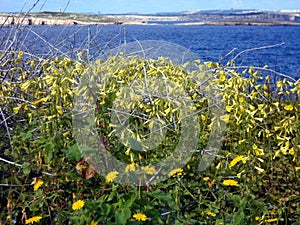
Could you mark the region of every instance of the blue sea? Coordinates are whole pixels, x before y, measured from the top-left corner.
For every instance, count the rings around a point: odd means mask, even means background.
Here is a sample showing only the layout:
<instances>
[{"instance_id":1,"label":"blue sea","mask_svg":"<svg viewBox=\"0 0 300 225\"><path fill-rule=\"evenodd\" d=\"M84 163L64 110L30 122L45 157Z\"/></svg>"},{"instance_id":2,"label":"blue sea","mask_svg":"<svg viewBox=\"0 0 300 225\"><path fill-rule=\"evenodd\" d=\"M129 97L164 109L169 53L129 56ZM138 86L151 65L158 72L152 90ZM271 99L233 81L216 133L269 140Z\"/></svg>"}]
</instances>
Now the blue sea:
<instances>
[{"instance_id":1,"label":"blue sea","mask_svg":"<svg viewBox=\"0 0 300 225\"><path fill-rule=\"evenodd\" d=\"M165 41L183 46L199 56L202 61L219 61L224 64L242 52L236 60L237 65L247 66L252 65L262 67L267 64L269 68L296 78L300 78L300 27L292 26L186 26L164 25L109 25L105 26L33 26L23 27L17 32L11 27L0 27L0 48L2 49L7 47L14 37L18 40L18 48L31 54L48 56L56 54L64 54L74 58L78 52L87 49L92 61L109 49L117 47L125 42L129 43L134 41L153 40ZM266 48L263 46L275 46Z\"/></svg>"}]
</instances>

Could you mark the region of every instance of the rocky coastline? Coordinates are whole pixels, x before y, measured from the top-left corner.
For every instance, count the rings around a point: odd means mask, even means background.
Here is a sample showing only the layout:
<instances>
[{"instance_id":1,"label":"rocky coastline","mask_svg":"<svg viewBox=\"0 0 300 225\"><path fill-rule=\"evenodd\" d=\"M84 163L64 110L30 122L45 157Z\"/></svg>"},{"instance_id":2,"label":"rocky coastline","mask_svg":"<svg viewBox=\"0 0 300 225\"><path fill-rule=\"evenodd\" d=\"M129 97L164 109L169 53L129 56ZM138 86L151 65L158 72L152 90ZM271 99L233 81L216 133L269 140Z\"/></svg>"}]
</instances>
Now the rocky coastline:
<instances>
[{"instance_id":1,"label":"rocky coastline","mask_svg":"<svg viewBox=\"0 0 300 225\"><path fill-rule=\"evenodd\" d=\"M0 13L0 25L3 26L17 25L26 26L38 26L45 25L50 26L61 25L65 26L82 25L124 25L166 25L191 26L300 26L300 13L273 13L259 12L257 13L249 12L242 14L206 13L171 15L152 15L130 14L106 15L85 14L69 13L45 12L39 12L41 13L21 14L16 14Z\"/></svg>"}]
</instances>

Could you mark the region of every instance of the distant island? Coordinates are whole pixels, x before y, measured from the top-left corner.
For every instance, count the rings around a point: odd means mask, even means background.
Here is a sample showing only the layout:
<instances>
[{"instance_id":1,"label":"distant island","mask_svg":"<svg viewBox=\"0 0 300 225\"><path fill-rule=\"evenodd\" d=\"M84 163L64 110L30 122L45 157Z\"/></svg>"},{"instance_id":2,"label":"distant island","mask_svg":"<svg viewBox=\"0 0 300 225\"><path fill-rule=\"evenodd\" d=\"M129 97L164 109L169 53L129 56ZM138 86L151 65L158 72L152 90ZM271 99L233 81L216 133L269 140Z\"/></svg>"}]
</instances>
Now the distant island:
<instances>
[{"instance_id":1,"label":"distant island","mask_svg":"<svg viewBox=\"0 0 300 225\"><path fill-rule=\"evenodd\" d=\"M167 13L145 14L130 13L126 14L90 14L78 13L56 12L52 12L46 11L34 13L29 13L25 14L21 13L0 13L0 25L10 26L11 25L107 25L114 24L118 25L123 24L154 25L196 25L200 26L209 25L222 26L227 25L231 26L235 25L264 26L300 26L300 10L281 10L277 11L261 10L203 10L201 11L190 11Z\"/></svg>"}]
</instances>

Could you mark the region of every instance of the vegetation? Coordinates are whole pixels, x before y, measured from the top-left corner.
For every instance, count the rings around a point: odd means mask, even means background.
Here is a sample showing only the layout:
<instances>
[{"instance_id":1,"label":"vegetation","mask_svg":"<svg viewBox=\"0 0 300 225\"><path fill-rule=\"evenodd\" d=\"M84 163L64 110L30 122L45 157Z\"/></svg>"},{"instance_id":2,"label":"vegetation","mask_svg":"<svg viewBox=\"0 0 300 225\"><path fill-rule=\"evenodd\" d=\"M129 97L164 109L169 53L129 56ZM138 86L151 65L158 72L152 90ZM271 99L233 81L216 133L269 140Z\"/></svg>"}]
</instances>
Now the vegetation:
<instances>
[{"instance_id":1,"label":"vegetation","mask_svg":"<svg viewBox=\"0 0 300 225\"><path fill-rule=\"evenodd\" d=\"M237 68L232 61L226 65L210 62L202 63L198 61L188 63L182 66L176 65L164 57L152 60L135 57L116 56L92 64L88 63L84 54L79 54L75 61L66 57L57 57L44 60L28 58L26 54L20 51L1 54L0 117L0 172L0 224L116 224L233 224L300 224L300 184L299 178L300 162L299 109L300 81L265 73L269 69ZM103 174L102 165L87 153L90 147L98 148L93 138L86 149L73 128L73 121L79 111L74 105L76 96L81 96L83 100L94 101L94 121L87 121L97 126L87 127L95 130L103 147L127 166L121 171L113 170ZM199 133L195 150L187 164L181 168L172 166L172 170L165 169L161 172L155 165L176 150L184 129L184 120L192 115L181 114L190 106L184 102L191 102L197 116L193 122ZM176 98L156 97L145 89L147 82L157 79L168 82L166 95L181 87L187 94ZM226 124L219 152L210 152L206 147L214 130L222 129L222 125ZM156 136L158 144L147 150L146 136L153 133L153 127L164 133L163 138ZM127 129L119 128L117 121L122 120L117 110L132 110ZM140 167L145 173L143 184L126 182ZM203 159L213 153L214 160L203 168ZM127 87L136 81L140 82L133 90ZM123 183L117 182L119 177L126 177ZM179 161L186 153L182 152L178 157ZM82 110L89 110L81 104ZM220 113L214 113L217 107Z\"/></svg>"}]
</instances>

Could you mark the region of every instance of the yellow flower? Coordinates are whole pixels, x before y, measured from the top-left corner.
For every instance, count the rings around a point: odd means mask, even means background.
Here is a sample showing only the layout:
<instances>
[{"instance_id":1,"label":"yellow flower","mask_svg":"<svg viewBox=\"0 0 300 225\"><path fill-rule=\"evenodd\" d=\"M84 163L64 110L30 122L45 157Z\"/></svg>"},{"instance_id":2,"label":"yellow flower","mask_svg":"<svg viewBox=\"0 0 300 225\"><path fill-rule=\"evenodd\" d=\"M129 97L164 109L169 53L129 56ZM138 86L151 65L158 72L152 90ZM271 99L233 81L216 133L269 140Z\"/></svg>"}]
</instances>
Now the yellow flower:
<instances>
[{"instance_id":1,"label":"yellow flower","mask_svg":"<svg viewBox=\"0 0 300 225\"><path fill-rule=\"evenodd\" d=\"M168 173L168 174L169 177L176 176L174 175L181 176L183 172L183 169L179 168L176 168L172 170Z\"/></svg>"},{"instance_id":2,"label":"yellow flower","mask_svg":"<svg viewBox=\"0 0 300 225\"><path fill-rule=\"evenodd\" d=\"M147 216L145 214L139 213L137 213L133 215L133 218L138 221L146 221L147 220Z\"/></svg>"},{"instance_id":3,"label":"yellow flower","mask_svg":"<svg viewBox=\"0 0 300 225\"><path fill-rule=\"evenodd\" d=\"M111 182L116 178L119 173L120 172L114 171L112 171L110 172L106 175L105 181L108 183Z\"/></svg>"},{"instance_id":4,"label":"yellow flower","mask_svg":"<svg viewBox=\"0 0 300 225\"><path fill-rule=\"evenodd\" d=\"M264 153L263 149L258 148L256 144L254 144L253 143L252 148L255 152L255 155L258 156L263 156L264 154Z\"/></svg>"},{"instance_id":5,"label":"yellow flower","mask_svg":"<svg viewBox=\"0 0 300 225\"><path fill-rule=\"evenodd\" d=\"M40 216L35 216L31 218L30 218L25 221L25 224L32 224L36 222L40 222L38 221L42 219L42 217Z\"/></svg>"},{"instance_id":6,"label":"yellow flower","mask_svg":"<svg viewBox=\"0 0 300 225\"><path fill-rule=\"evenodd\" d=\"M268 219L263 222L269 223L276 222L279 220L276 218L272 219Z\"/></svg>"},{"instance_id":7,"label":"yellow flower","mask_svg":"<svg viewBox=\"0 0 300 225\"><path fill-rule=\"evenodd\" d=\"M255 165L255 169L258 170L259 175L260 174L265 172L265 170L256 166Z\"/></svg>"},{"instance_id":8,"label":"yellow flower","mask_svg":"<svg viewBox=\"0 0 300 225\"><path fill-rule=\"evenodd\" d=\"M258 217L255 217L256 222L257 221L261 218L257 216Z\"/></svg>"},{"instance_id":9,"label":"yellow flower","mask_svg":"<svg viewBox=\"0 0 300 225\"><path fill-rule=\"evenodd\" d=\"M133 171L131 172L135 171L135 166L137 165L133 162L134 163L128 164L127 165L125 169L125 172Z\"/></svg>"},{"instance_id":10,"label":"yellow flower","mask_svg":"<svg viewBox=\"0 0 300 225\"><path fill-rule=\"evenodd\" d=\"M226 180L223 181L223 185L228 186L239 186L237 181L230 179Z\"/></svg>"},{"instance_id":11,"label":"yellow flower","mask_svg":"<svg viewBox=\"0 0 300 225\"><path fill-rule=\"evenodd\" d=\"M210 178L208 177L204 177L203 180L206 181L206 182L210 180Z\"/></svg>"},{"instance_id":12,"label":"yellow flower","mask_svg":"<svg viewBox=\"0 0 300 225\"><path fill-rule=\"evenodd\" d=\"M237 163L243 159L243 156L239 156L235 157L230 163L229 166L230 168L234 167Z\"/></svg>"},{"instance_id":13,"label":"yellow flower","mask_svg":"<svg viewBox=\"0 0 300 225\"><path fill-rule=\"evenodd\" d=\"M95 222L93 219L90 224L91 225L98 225L98 222Z\"/></svg>"},{"instance_id":14,"label":"yellow flower","mask_svg":"<svg viewBox=\"0 0 300 225\"><path fill-rule=\"evenodd\" d=\"M221 116L220 115L220 119L226 123L229 123L230 117L228 114L227 115Z\"/></svg>"},{"instance_id":15,"label":"yellow flower","mask_svg":"<svg viewBox=\"0 0 300 225\"><path fill-rule=\"evenodd\" d=\"M219 81L222 82L226 80L225 72L224 71L220 71Z\"/></svg>"},{"instance_id":16,"label":"yellow flower","mask_svg":"<svg viewBox=\"0 0 300 225\"><path fill-rule=\"evenodd\" d=\"M156 173L156 169L152 166L147 166L140 168L147 173L147 174L152 175Z\"/></svg>"},{"instance_id":17,"label":"yellow flower","mask_svg":"<svg viewBox=\"0 0 300 225\"><path fill-rule=\"evenodd\" d=\"M232 107L228 105L226 107L226 111L229 112L233 111L232 110Z\"/></svg>"},{"instance_id":18,"label":"yellow flower","mask_svg":"<svg viewBox=\"0 0 300 225\"><path fill-rule=\"evenodd\" d=\"M238 176L236 177L241 178L242 173L246 172L244 171L246 170L242 170L241 172L236 175Z\"/></svg>"},{"instance_id":19,"label":"yellow flower","mask_svg":"<svg viewBox=\"0 0 300 225\"><path fill-rule=\"evenodd\" d=\"M42 186L44 182L42 180L39 180L34 184L33 188L34 186L34 191L36 191Z\"/></svg>"},{"instance_id":20,"label":"yellow flower","mask_svg":"<svg viewBox=\"0 0 300 225\"><path fill-rule=\"evenodd\" d=\"M78 210L82 208L83 208L83 207L85 203L83 200L79 200L75 202L72 204L72 209L74 210Z\"/></svg>"},{"instance_id":21,"label":"yellow flower","mask_svg":"<svg viewBox=\"0 0 300 225\"><path fill-rule=\"evenodd\" d=\"M208 215L212 217L215 217L217 215L215 213L211 212L207 212L207 216Z\"/></svg>"},{"instance_id":22,"label":"yellow flower","mask_svg":"<svg viewBox=\"0 0 300 225\"><path fill-rule=\"evenodd\" d=\"M293 105L287 105L283 108L288 111L292 111L293 109Z\"/></svg>"}]
</instances>

